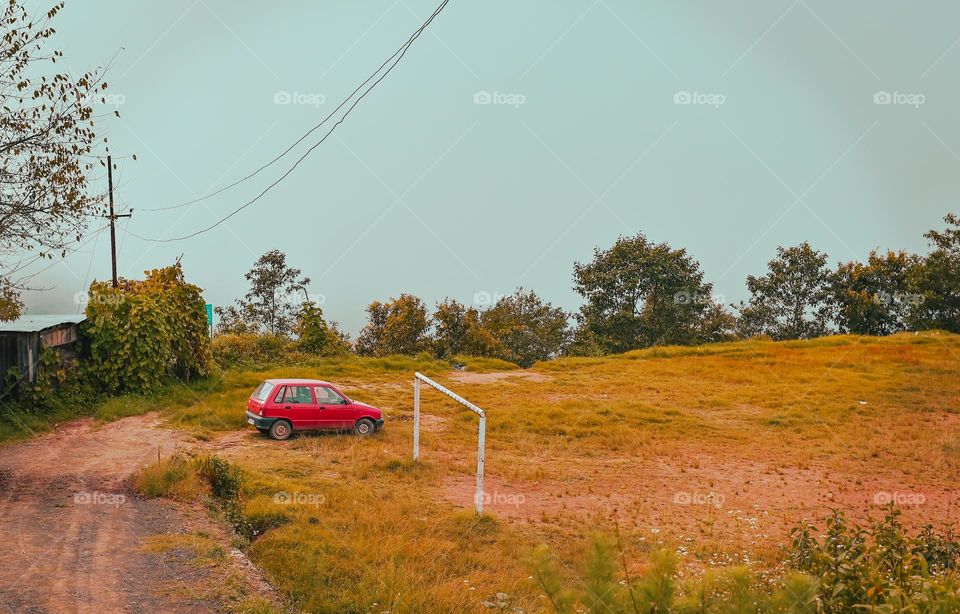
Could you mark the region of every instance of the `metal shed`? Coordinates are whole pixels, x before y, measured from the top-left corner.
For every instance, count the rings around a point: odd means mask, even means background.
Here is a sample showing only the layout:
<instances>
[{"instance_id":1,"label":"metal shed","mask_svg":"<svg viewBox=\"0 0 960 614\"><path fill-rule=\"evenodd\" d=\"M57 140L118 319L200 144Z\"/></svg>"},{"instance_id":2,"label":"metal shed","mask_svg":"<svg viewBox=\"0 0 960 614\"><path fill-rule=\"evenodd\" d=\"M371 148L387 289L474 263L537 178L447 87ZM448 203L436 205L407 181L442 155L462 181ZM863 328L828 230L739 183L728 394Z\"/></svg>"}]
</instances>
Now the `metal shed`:
<instances>
[{"instance_id":1,"label":"metal shed","mask_svg":"<svg viewBox=\"0 0 960 614\"><path fill-rule=\"evenodd\" d=\"M4 377L11 367L18 367L22 378L34 382L37 374L37 366L42 348L57 348L66 356L73 355L78 337L78 324L86 319L81 313L68 315L29 315L10 322L0 322L0 378Z\"/></svg>"}]
</instances>

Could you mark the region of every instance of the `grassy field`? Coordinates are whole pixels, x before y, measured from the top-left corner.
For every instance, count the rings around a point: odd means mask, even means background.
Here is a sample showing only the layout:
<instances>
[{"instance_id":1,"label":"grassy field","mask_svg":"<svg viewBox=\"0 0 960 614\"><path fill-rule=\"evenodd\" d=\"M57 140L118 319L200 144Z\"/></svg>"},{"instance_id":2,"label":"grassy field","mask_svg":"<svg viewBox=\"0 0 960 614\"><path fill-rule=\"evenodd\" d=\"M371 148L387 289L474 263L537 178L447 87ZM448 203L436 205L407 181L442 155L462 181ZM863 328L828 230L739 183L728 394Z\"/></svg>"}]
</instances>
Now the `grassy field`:
<instances>
[{"instance_id":1,"label":"grassy field","mask_svg":"<svg viewBox=\"0 0 960 614\"><path fill-rule=\"evenodd\" d=\"M539 543L556 553L570 582L575 584L593 534L621 532L628 568L643 570L650 552L665 547L677 552L684 578L696 578L715 566L746 565L762 580L778 577L788 531L803 518L820 519L836 508L861 521L880 516L888 499L899 503L908 526L955 524L960 516L960 498L954 489L960 467L960 336L933 332L880 338L848 336L784 343L752 341L692 348L659 348L606 358L560 359L523 370L495 361L468 359L465 373L426 358L324 360L299 367L257 372L229 372L190 387L172 388L156 399L118 398L98 408L103 420L156 408L202 440L224 439L219 453L244 471L243 514L262 532L248 546L249 555L298 606L310 611L365 612L489 611L483 603L504 592L509 606L535 612L547 609L526 559ZM323 434L274 443L246 427L242 413L246 396L265 377L316 377L340 383L348 395L385 409L385 431L369 439ZM475 464L476 416L439 394L425 389L421 463L411 462L412 371L423 371L487 410L487 516L471 513Z\"/></svg>"}]
</instances>

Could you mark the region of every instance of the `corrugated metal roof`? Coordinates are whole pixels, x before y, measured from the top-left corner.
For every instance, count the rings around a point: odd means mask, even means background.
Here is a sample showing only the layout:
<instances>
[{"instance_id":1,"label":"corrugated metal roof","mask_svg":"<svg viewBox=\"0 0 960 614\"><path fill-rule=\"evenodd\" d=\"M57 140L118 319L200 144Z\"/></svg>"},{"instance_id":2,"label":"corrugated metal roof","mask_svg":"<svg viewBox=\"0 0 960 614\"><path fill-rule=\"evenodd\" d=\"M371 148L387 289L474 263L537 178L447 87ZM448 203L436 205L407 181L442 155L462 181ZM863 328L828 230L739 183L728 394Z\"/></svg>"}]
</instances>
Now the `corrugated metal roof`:
<instances>
[{"instance_id":1,"label":"corrugated metal roof","mask_svg":"<svg viewBox=\"0 0 960 614\"><path fill-rule=\"evenodd\" d=\"M5 322L0 320L0 332L16 332L23 333L38 332L42 330L63 324L70 323L76 324L85 320L85 315L79 314L69 314L65 315L26 315L16 320Z\"/></svg>"}]
</instances>

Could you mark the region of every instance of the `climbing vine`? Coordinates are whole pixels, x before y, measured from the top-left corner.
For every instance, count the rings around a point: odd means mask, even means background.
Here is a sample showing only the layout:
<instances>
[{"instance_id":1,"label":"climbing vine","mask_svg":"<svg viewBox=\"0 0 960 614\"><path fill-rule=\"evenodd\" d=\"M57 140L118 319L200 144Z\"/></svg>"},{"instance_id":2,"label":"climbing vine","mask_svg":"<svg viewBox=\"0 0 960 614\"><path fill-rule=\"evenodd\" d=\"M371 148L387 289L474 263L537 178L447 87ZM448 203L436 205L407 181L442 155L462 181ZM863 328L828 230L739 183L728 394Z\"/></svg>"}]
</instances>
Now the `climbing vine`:
<instances>
[{"instance_id":1,"label":"climbing vine","mask_svg":"<svg viewBox=\"0 0 960 614\"><path fill-rule=\"evenodd\" d=\"M200 288L185 282L180 262L170 267L148 271L144 280L122 280L118 288L113 288L109 282L95 282L90 286L84 331L89 343L91 373L107 392L148 392L156 389L167 379L173 377L188 381L193 377L206 375L210 364L210 346L204 303Z\"/></svg>"}]
</instances>

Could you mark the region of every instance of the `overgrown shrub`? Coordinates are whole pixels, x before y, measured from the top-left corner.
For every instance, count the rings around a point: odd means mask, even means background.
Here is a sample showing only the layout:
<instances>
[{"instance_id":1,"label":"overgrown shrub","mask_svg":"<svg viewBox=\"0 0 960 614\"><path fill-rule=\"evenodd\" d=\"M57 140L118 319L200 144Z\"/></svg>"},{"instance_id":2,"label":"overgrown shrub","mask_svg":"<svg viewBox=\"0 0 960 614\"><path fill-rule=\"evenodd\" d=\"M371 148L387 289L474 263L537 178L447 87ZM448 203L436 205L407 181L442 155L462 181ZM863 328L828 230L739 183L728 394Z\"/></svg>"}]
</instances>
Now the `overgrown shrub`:
<instances>
[{"instance_id":1,"label":"overgrown shrub","mask_svg":"<svg viewBox=\"0 0 960 614\"><path fill-rule=\"evenodd\" d=\"M277 336L248 333L241 334L221 334L216 336L211 343L212 354L214 362L222 369L252 367L280 362L292 345L290 341Z\"/></svg>"},{"instance_id":2,"label":"overgrown shrub","mask_svg":"<svg viewBox=\"0 0 960 614\"><path fill-rule=\"evenodd\" d=\"M260 532L243 514L241 502L243 475L238 467L214 455L198 457L195 461L195 465L199 474L209 485L213 496L227 520L238 534L246 539L252 539Z\"/></svg>"},{"instance_id":3,"label":"overgrown shrub","mask_svg":"<svg viewBox=\"0 0 960 614\"><path fill-rule=\"evenodd\" d=\"M55 349L43 348L35 366L36 376L33 382L26 381L18 367L12 367L5 375L2 395L0 401L16 402L17 409L30 412L61 413L65 412L72 413L91 407L99 401L101 397L76 359L72 358L65 359Z\"/></svg>"},{"instance_id":4,"label":"overgrown shrub","mask_svg":"<svg viewBox=\"0 0 960 614\"><path fill-rule=\"evenodd\" d=\"M825 612L845 612L858 609L905 612L960 612L960 584L956 573L960 559L960 543L951 528L940 534L930 526L924 528L916 536L910 537L900 522L900 511L891 507L882 520L867 528L849 524L839 511L826 520L825 534L818 538L812 525L804 523L793 529L789 561L793 567L818 579L819 600Z\"/></svg>"},{"instance_id":5,"label":"overgrown shrub","mask_svg":"<svg viewBox=\"0 0 960 614\"><path fill-rule=\"evenodd\" d=\"M530 559L534 577L554 612L624 612L650 614L818 613L833 614L856 612L948 613L960 611L960 582L957 572L960 561L960 543L951 530L940 533L927 526L911 538L899 521L900 512L891 507L883 519L867 529L848 524L839 512L827 519L825 535L817 537L813 526L804 522L794 529L786 560L792 569L771 592L755 581L748 568L736 567L708 570L700 580L680 581L675 554L669 551L654 552L645 571L632 577L625 553L619 542L602 536L595 538L580 582L570 583L547 547L537 548Z\"/></svg>"},{"instance_id":6,"label":"overgrown shrub","mask_svg":"<svg viewBox=\"0 0 960 614\"><path fill-rule=\"evenodd\" d=\"M174 376L189 382L191 377L206 375L210 365L210 345L204 303L200 288L186 282L179 262L173 266L147 272L144 281L124 280L117 289L106 282L94 282L91 286L83 331L89 341L90 369L101 386L108 392L148 392L156 389L168 378Z\"/></svg>"}]
</instances>

